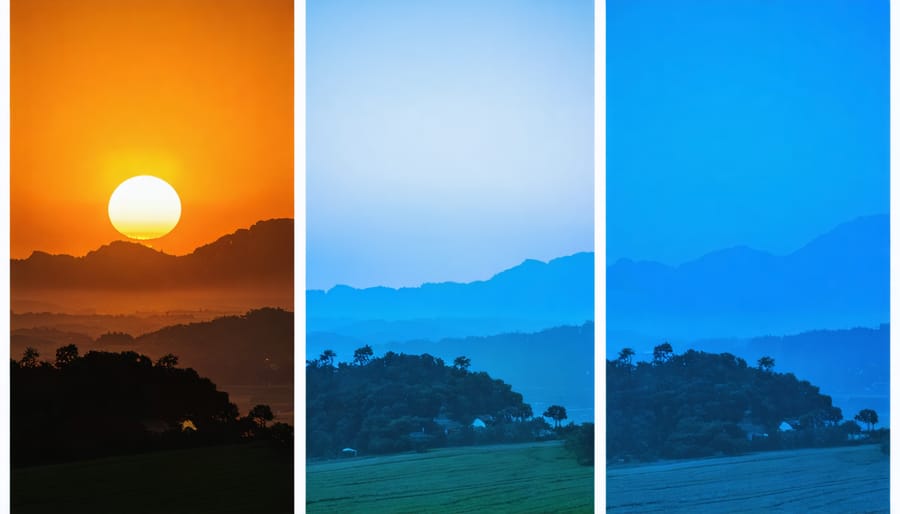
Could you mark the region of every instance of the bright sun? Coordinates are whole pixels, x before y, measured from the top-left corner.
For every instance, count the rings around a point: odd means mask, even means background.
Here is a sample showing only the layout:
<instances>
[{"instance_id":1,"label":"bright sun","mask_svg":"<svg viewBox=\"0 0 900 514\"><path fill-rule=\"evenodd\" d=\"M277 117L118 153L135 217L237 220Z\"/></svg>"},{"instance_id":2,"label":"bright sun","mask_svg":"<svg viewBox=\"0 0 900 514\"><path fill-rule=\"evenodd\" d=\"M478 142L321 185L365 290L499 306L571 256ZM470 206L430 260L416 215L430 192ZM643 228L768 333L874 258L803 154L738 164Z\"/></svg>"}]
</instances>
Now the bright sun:
<instances>
[{"instance_id":1,"label":"bright sun","mask_svg":"<svg viewBox=\"0 0 900 514\"><path fill-rule=\"evenodd\" d=\"M175 189L162 179L147 175L141 175L127 179L118 186L112 194L109 201L108 212L111 223L122 234L132 239L145 240L159 238L170 232L178 223L181 213L181 201Z\"/></svg>"}]
</instances>

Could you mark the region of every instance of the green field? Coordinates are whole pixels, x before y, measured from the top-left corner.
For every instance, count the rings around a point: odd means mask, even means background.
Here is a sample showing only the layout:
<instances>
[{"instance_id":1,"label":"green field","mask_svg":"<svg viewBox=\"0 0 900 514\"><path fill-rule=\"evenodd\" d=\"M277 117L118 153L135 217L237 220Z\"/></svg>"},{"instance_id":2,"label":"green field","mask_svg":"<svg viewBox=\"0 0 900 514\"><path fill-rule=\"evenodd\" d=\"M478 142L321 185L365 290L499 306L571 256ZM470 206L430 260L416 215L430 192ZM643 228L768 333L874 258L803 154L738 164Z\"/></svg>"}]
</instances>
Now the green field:
<instances>
[{"instance_id":1,"label":"green field","mask_svg":"<svg viewBox=\"0 0 900 514\"><path fill-rule=\"evenodd\" d=\"M558 442L434 449L427 452L380 457L358 457L307 465L306 505L308 513L464 513L468 512L565 513L593 512L594 467L579 466Z\"/></svg>"},{"instance_id":2,"label":"green field","mask_svg":"<svg viewBox=\"0 0 900 514\"><path fill-rule=\"evenodd\" d=\"M607 512L636 513L688 513L735 512L796 513L814 512L847 514L852 513L889 513L889 457L882 453L879 444L846 447L769 452L733 457L702 459L607 468Z\"/></svg>"},{"instance_id":3,"label":"green field","mask_svg":"<svg viewBox=\"0 0 900 514\"><path fill-rule=\"evenodd\" d=\"M223 446L133 455L54 465L12 469L12 514L47 513L61 514L74 513L159 514L192 513L277 514L293 512L293 460L289 451L285 456L264 443Z\"/></svg>"}]
</instances>

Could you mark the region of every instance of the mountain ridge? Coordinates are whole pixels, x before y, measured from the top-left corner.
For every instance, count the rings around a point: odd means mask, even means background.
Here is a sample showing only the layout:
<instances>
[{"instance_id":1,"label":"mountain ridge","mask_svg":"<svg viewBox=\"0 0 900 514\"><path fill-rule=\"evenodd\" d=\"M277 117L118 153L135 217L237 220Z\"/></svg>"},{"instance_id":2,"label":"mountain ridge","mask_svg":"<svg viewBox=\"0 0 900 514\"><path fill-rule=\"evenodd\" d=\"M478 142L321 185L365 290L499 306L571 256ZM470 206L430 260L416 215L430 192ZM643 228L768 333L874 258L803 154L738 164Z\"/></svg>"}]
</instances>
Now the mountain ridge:
<instances>
[{"instance_id":1,"label":"mountain ridge","mask_svg":"<svg viewBox=\"0 0 900 514\"><path fill-rule=\"evenodd\" d=\"M857 325L875 326L889 319L889 271L890 267L889 220L888 215L871 215L857 218L841 224L815 238L789 254L777 255L743 246L714 251L675 267L652 261L620 260L607 268L607 326L610 331L654 333L664 338L690 338L755 335L761 333L793 333L812 329L845 328Z\"/></svg>"},{"instance_id":2,"label":"mountain ridge","mask_svg":"<svg viewBox=\"0 0 900 514\"><path fill-rule=\"evenodd\" d=\"M10 280L12 289L57 289L76 288L121 289L137 288L142 289L185 288L204 286L261 283L293 283L293 220L288 217L258 221L248 228L242 228L199 247L190 253L178 256L165 253L138 243L119 240L108 243L79 257L65 254L52 254L36 250L26 259L10 259Z\"/></svg>"},{"instance_id":3,"label":"mountain ridge","mask_svg":"<svg viewBox=\"0 0 900 514\"><path fill-rule=\"evenodd\" d=\"M307 332L324 331L361 336L379 334L359 328L364 324L421 321L435 325L427 338L463 334L487 335L501 329L505 331L519 327L527 330L564 324L580 323L593 319L593 252L581 252L546 262L527 260L518 266L499 272L487 280L464 283L451 282L427 283L415 288L399 288L375 287L358 289L342 285L326 290L307 290ZM411 336L418 337L425 333L421 331ZM472 332L462 329L462 325L471 328Z\"/></svg>"},{"instance_id":4,"label":"mountain ridge","mask_svg":"<svg viewBox=\"0 0 900 514\"><path fill-rule=\"evenodd\" d=\"M308 292L323 292L327 295L332 289L361 291L378 290L398 291L431 287L435 286L472 285L485 283L497 278L502 275L519 269L526 266L547 266L556 261L581 258L589 258L593 259L594 252L585 251L558 257L545 261L541 261L536 259L526 258L521 263L498 272L487 279L464 282L455 281L425 282L417 286L405 286L397 287L383 286L379 285L359 288L345 284L336 284L330 288L324 289L319 288L307 289Z\"/></svg>"}]
</instances>

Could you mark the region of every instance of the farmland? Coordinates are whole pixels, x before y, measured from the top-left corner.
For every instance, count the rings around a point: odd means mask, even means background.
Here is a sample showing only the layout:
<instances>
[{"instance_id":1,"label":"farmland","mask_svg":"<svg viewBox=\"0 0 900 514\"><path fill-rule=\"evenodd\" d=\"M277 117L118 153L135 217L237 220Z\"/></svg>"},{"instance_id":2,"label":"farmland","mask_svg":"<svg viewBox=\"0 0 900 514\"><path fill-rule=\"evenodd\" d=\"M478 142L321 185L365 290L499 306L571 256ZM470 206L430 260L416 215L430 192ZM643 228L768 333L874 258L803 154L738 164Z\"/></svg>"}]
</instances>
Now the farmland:
<instances>
[{"instance_id":1,"label":"farmland","mask_svg":"<svg viewBox=\"0 0 900 514\"><path fill-rule=\"evenodd\" d=\"M593 467L579 466L558 442L448 448L392 456L350 458L307 465L306 502L307 512L421 513L426 512L593 512Z\"/></svg>"},{"instance_id":2,"label":"farmland","mask_svg":"<svg viewBox=\"0 0 900 514\"><path fill-rule=\"evenodd\" d=\"M52 465L12 469L12 511L16 514L47 513L95 513L165 514L205 512L277 514L293 512L293 480L291 452L280 451L261 443L212 447L124 456Z\"/></svg>"},{"instance_id":3,"label":"farmland","mask_svg":"<svg viewBox=\"0 0 900 514\"><path fill-rule=\"evenodd\" d=\"M631 466L609 467L607 471L607 512L649 513L746 512L807 512L868 513L889 511L889 457L883 454L877 444L861 446L769 452L735 457L702 459Z\"/></svg>"}]
</instances>

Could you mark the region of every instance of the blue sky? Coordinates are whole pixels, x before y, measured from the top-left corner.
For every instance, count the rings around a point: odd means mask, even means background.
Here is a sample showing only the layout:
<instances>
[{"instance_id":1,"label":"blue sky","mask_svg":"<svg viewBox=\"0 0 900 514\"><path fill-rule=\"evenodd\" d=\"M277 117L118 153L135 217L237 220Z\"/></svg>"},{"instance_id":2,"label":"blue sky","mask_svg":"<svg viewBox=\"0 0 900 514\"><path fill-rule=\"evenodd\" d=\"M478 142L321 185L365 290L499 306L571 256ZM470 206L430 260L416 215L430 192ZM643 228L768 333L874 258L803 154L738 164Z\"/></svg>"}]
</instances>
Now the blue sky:
<instances>
[{"instance_id":1,"label":"blue sky","mask_svg":"<svg viewBox=\"0 0 900 514\"><path fill-rule=\"evenodd\" d=\"M307 287L313 289L345 284L357 287L418 285L426 282L483 280L530 257L543 260L593 249L593 7L591 1L360 1L308 0L307 11Z\"/></svg>"},{"instance_id":2,"label":"blue sky","mask_svg":"<svg viewBox=\"0 0 900 514\"><path fill-rule=\"evenodd\" d=\"M607 3L607 252L609 264L622 257L680 263L717 249L741 244L783 255L842 222L863 215L889 212L889 21L887 1L784 0L780 1L670 1L612 0Z\"/></svg>"}]
</instances>

